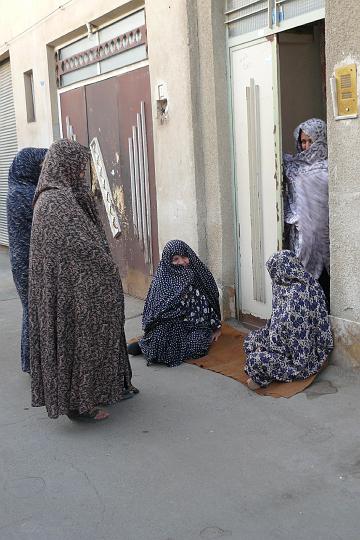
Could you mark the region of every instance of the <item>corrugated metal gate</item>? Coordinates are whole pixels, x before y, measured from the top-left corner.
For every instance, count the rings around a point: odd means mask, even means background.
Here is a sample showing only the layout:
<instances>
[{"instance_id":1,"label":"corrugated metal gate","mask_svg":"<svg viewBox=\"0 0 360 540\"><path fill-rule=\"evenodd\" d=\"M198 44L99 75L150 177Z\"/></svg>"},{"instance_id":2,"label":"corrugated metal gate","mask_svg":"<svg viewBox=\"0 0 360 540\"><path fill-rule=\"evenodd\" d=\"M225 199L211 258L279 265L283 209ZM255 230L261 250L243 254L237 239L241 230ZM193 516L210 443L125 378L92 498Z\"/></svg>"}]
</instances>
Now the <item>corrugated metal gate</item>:
<instances>
[{"instance_id":1,"label":"corrugated metal gate","mask_svg":"<svg viewBox=\"0 0 360 540\"><path fill-rule=\"evenodd\" d=\"M94 137L98 139L122 231L118 237L114 238L111 233L100 190L96 190L99 210L103 221L114 258L118 264L122 278L125 292L144 299L152 277L152 271L158 262L158 247L155 178L149 70L147 66L126 73L64 92L60 93L61 117L63 136L75 137L78 142L88 145ZM134 193L132 173L133 169L132 155L129 151L129 139L133 140L134 131L136 143L135 152L139 148L137 135L139 117L143 119L146 138L147 164L149 195L149 218L148 227L141 226L143 233L150 232L150 238L140 237L138 223L146 218L140 209L145 200L141 189ZM134 213L134 202L141 212ZM150 254L146 251L150 246Z\"/></svg>"},{"instance_id":2,"label":"corrugated metal gate","mask_svg":"<svg viewBox=\"0 0 360 540\"><path fill-rule=\"evenodd\" d=\"M6 200L8 188L8 173L9 167L17 151L17 140L15 114L12 87L10 60L0 64L0 245L8 245L8 237L6 213Z\"/></svg>"},{"instance_id":3,"label":"corrugated metal gate","mask_svg":"<svg viewBox=\"0 0 360 540\"><path fill-rule=\"evenodd\" d=\"M141 298L145 297L152 278L153 269L159 261L158 247L155 176L150 84L145 13L144 8L118 21L100 29L56 51L56 72L60 95L61 122L63 136L74 139L92 149L94 161L93 182L99 210L115 260L119 267L125 292Z\"/></svg>"}]
</instances>

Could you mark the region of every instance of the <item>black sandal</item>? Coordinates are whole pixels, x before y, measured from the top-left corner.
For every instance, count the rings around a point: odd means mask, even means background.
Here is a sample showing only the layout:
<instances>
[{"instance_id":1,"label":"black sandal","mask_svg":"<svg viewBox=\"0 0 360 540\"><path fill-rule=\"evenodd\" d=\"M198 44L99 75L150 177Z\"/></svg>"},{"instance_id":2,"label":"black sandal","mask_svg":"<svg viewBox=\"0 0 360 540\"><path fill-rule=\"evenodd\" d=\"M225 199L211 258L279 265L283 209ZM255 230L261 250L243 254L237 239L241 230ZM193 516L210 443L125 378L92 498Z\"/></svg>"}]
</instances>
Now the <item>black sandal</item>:
<instances>
[{"instance_id":1,"label":"black sandal","mask_svg":"<svg viewBox=\"0 0 360 540\"><path fill-rule=\"evenodd\" d=\"M142 353L140 346L138 341L134 342L127 345L127 349L128 353L129 354L133 356L141 355Z\"/></svg>"},{"instance_id":2,"label":"black sandal","mask_svg":"<svg viewBox=\"0 0 360 540\"><path fill-rule=\"evenodd\" d=\"M137 388L132 385L128 388L129 389L124 390L121 395L121 401L124 400L129 399L134 397L134 395L139 393L140 392Z\"/></svg>"},{"instance_id":3,"label":"black sandal","mask_svg":"<svg viewBox=\"0 0 360 540\"><path fill-rule=\"evenodd\" d=\"M104 409L96 408L89 412L81 413L77 410L73 410L69 411L67 415L69 419L73 421L88 422L99 422L108 419L110 415L100 418L97 419L96 417L99 413L100 412L104 411Z\"/></svg>"}]
</instances>

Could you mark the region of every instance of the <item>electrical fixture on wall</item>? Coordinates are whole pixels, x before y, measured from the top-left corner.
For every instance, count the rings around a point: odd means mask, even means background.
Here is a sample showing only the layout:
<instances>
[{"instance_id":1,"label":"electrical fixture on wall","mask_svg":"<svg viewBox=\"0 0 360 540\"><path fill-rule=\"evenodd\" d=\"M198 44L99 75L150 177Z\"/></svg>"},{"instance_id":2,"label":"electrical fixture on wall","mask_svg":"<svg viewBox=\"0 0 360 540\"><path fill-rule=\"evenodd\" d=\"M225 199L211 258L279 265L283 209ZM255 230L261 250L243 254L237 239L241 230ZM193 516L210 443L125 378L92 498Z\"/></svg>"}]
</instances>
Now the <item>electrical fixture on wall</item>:
<instances>
[{"instance_id":1,"label":"electrical fixture on wall","mask_svg":"<svg viewBox=\"0 0 360 540\"><path fill-rule=\"evenodd\" d=\"M339 67L335 69L334 74L330 79L330 86L332 98L334 116L336 120L351 119L358 117L358 107L357 84L357 68L356 64L351 64L345 66Z\"/></svg>"},{"instance_id":2,"label":"electrical fixture on wall","mask_svg":"<svg viewBox=\"0 0 360 540\"><path fill-rule=\"evenodd\" d=\"M156 95L157 97L156 101L157 111L157 117L162 125L168 118L168 100L167 83L158 83L156 89Z\"/></svg>"},{"instance_id":3,"label":"electrical fixture on wall","mask_svg":"<svg viewBox=\"0 0 360 540\"><path fill-rule=\"evenodd\" d=\"M86 24L88 36L89 39L97 30L99 28L95 25L89 22L87 22Z\"/></svg>"}]
</instances>

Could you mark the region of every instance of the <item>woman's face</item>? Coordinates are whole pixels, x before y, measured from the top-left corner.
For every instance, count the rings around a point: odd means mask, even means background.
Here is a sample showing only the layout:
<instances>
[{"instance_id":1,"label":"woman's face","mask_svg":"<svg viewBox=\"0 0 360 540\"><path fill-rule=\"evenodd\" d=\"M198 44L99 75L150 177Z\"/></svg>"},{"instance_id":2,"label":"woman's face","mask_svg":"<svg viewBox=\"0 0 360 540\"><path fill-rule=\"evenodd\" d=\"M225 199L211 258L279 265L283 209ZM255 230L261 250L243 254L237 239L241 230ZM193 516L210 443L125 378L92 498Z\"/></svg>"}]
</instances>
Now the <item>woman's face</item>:
<instances>
[{"instance_id":1,"label":"woman's face","mask_svg":"<svg viewBox=\"0 0 360 540\"><path fill-rule=\"evenodd\" d=\"M174 255L172 258L172 264L175 265L180 265L185 267L189 266L189 264L190 262L188 257L179 255Z\"/></svg>"},{"instance_id":2,"label":"woman's face","mask_svg":"<svg viewBox=\"0 0 360 540\"><path fill-rule=\"evenodd\" d=\"M311 138L302 131L301 130L300 137L300 142L302 151L305 151L309 149L313 142Z\"/></svg>"}]
</instances>

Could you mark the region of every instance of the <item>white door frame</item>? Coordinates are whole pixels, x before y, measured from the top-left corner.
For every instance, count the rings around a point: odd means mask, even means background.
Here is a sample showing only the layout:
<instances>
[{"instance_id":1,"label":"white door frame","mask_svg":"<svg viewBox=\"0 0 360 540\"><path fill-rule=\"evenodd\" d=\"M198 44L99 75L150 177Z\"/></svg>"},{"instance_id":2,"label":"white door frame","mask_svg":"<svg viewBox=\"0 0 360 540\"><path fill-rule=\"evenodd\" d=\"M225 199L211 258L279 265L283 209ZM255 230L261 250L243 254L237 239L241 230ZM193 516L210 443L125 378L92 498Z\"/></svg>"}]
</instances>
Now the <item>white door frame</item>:
<instances>
[{"instance_id":1,"label":"white door frame","mask_svg":"<svg viewBox=\"0 0 360 540\"><path fill-rule=\"evenodd\" d=\"M304 14L281 22L278 26L275 25L271 28L262 28L253 32L248 33L233 37L227 37L227 44L228 48L247 43L257 40L262 37L267 37L272 35L278 33L310 23L320 20L325 19L325 8L320 8Z\"/></svg>"},{"instance_id":2,"label":"white door frame","mask_svg":"<svg viewBox=\"0 0 360 540\"><path fill-rule=\"evenodd\" d=\"M240 226L241 218L239 214L240 198L239 187L241 180L238 176L237 166L236 131L238 127L235 116L234 91L238 91L233 80L234 73L233 62L233 55L240 50L249 49L264 44L269 44L271 52L272 73L271 77L272 91L272 101L273 117L271 131L273 138L274 157L275 163L271 162L271 168L274 172L276 189L276 201L272 203L277 205L272 207L276 215L276 236L273 247L274 251L281 248L283 231L282 217L281 166L281 129L279 111L280 92L278 66L278 50L276 36L272 39L262 38L248 43L244 43L229 49L230 82L229 87L229 97L233 113L231 117L232 125L232 158L236 221L236 240L237 244L236 255L236 285L237 313L244 312L264 318L271 314L271 299L269 289L269 283L265 268L260 261L270 253L265 254L269 249L269 236L265 234L268 238L267 243L263 243L263 251L257 254L261 267L261 282L265 279L267 283L260 284L258 292L259 296L254 301L258 307L253 307L254 314L249 309L249 305L243 305L242 283L241 274L242 270L241 251L241 238L243 233ZM262 209L259 215L260 223L252 213L254 229L258 228L260 236L263 228L261 223L262 215ZM256 280L255 272L258 265L254 262L255 254L252 250L251 261L247 259L246 264L252 264L252 270ZM269 175L268 170L261 174L260 184ZM269 132L269 119L267 119L267 132ZM273 213L272 223L274 227L275 216ZM243 122L245 130L247 122ZM263 205L267 202L264 198Z\"/></svg>"},{"instance_id":3,"label":"white door frame","mask_svg":"<svg viewBox=\"0 0 360 540\"><path fill-rule=\"evenodd\" d=\"M232 91L232 82L231 65L232 53L236 50L247 47L251 44L261 43L264 39L268 39L272 36L276 40L276 34L294 28L320 20L325 19L325 8L321 8L281 23L281 26L276 26L272 28L266 28L250 33L230 38L227 36L227 60L228 82L228 99L230 112L231 132L231 152L234 206L235 212L235 217L234 221L235 225L234 237L236 238L236 266L235 270L236 310L237 317L242 311L242 297L240 273L241 269L240 236L240 230L238 210L238 188L236 168L236 154L234 134L234 111ZM274 157L276 165L277 177L277 235L278 239L277 246L278 250L282 248L283 226L283 205L281 188L282 179L281 121L280 98L279 69L278 50L275 51L276 58L273 58L273 68L277 70L277 77L272 79L276 82L277 88L274 88L274 118L277 118L278 129L274 134Z\"/></svg>"}]
</instances>

